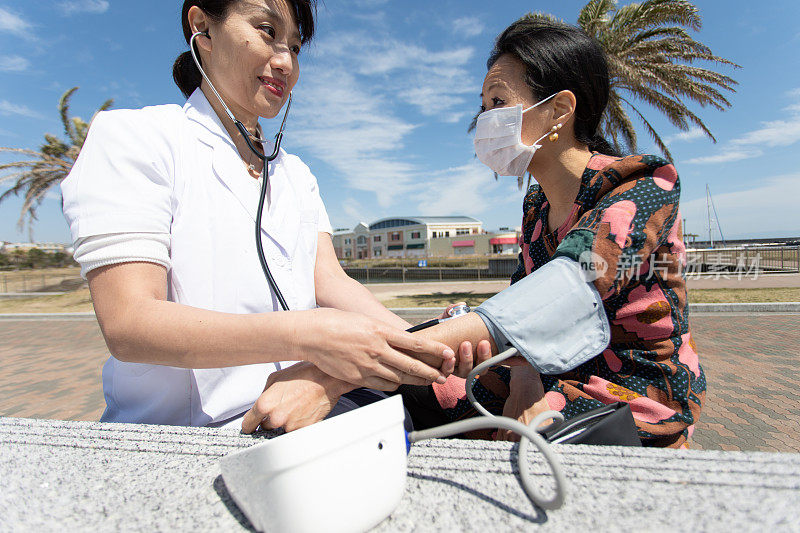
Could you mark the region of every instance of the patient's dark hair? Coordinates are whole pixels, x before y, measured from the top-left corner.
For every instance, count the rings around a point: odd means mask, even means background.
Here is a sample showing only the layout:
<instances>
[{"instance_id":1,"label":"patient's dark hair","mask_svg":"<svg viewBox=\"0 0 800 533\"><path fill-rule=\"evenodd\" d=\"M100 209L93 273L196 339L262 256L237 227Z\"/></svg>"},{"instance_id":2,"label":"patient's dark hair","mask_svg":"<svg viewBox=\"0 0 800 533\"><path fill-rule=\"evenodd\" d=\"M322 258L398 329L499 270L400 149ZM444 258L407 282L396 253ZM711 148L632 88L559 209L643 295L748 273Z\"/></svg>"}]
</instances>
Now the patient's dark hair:
<instances>
[{"instance_id":1,"label":"patient's dark hair","mask_svg":"<svg viewBox=\"0 0 800 533\"><path fill-rule=\"evenodd\" d=\"M187 43L189 43L193 32L189 25L188 16L189 9L194 6L201 8L210 19L216 22L223 21L227 16L231 8L241 0L184 0L181 16L183 33ZM202 79L201 73L195 64L190 52L186 51L176 59L173 68L173 78L176 84L187 98L200 86ZM287 4L293 13L299 29L302 44L306 44L311 41L314 35L315 25L316 0L286 0Z\"/></svg>"},{"instance_id":2,"label":"patient's dark hair","mask_svg":"<svg viewBox=\"0 0 800 533\"><path fill-rule=\"evenodd\" d=\"M576 140L587 145L590 150L616 156L618 152L603 136L599 129L600 123L609 100L610 85L608 64L603 50L596 41L579 28L560 22L527 16L510 25L497 39L486 68L491 68L501 55L511 54L522 62L526 69L526 81L537 101L564 90L572 91L577 101L574 126Z\"/></svg>"}]
</instances>

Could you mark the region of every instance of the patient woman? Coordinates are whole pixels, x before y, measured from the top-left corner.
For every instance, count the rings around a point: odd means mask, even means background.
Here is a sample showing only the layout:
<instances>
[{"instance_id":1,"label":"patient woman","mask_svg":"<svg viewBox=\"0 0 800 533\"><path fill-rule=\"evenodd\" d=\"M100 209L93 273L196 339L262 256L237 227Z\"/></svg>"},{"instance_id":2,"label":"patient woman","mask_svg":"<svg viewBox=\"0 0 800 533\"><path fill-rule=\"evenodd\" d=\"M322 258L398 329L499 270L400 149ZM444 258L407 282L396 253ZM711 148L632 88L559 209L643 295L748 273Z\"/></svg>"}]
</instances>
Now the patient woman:
<instances>
[{"instance_id":1,"label":"patient woman","mask_svg":"<svg viewBox=\"0 0 800 533\"><path fill-rule=\"evenodd\" d=\"M475 386L476 397L490 410L527 422L545 409L560 411L566 419L619 400L630 404L643 445L680 448L688 442L700 412L706 385L690 331L686 285L682 272L686 260L679 211L680 184L674 166L653 155L617 156L598 131L605 108L621 104L609 98L609 69L599 45L579 29L562 23L523 18L514 23L500 35L490 56L482 93L481 114L477 117L475 147L479 159L500 175L520 177L529 172L536 179L524 198L520 262L510 287L482 305L475 312L420 332L427 337L450 343L463 338L475 343L490 336L493 353L514 345L524 357L511 366L494 367ZM464 380L453 376L443 385L403 388L417 429L475 415L465 396ZM515 437L501 430L494 438L509 439Z\"/></svg>"}]
</instances>

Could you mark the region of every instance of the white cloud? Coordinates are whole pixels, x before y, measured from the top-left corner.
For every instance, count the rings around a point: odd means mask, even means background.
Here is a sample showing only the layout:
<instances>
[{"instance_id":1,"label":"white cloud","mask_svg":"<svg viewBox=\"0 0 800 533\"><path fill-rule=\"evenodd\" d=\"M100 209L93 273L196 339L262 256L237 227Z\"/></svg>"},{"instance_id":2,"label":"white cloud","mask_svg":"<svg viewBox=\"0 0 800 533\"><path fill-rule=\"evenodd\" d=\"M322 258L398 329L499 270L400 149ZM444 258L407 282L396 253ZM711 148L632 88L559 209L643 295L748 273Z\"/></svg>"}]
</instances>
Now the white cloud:
<instances>
[{"instance_id":1,"label":"white cloud","mask_svg":"<svg viewBox=\"0 0 800 533\"><path fill-rule=\"evenodd\" d=\"M800 232L800 219L797 215L796 201L800 194L800 174L790 174L761 179L750 189L712 195L723 232L729 239L736 235L751 235L756 231L773 233L774 235ZM681 213L687 220L687 226L690 231L701 234L702 239L707 231L707 209L705 195L703 197L681 203Z\"/></svg>"},{"instance_id":2,"label":"white cloud","mask_svg":"<svg viewBox=\"0 0 800 533\"><path fill-rule=\"evenodd\" d=\"M414 126L396 117L388 110L389 102L379 94L375 94L358 84L354 76L345 71L335 72L328 69L313 72L305 86L297 86L298 104L294 119L300 126L290 132L294 143L307 148L312 155L322 160L343 176L349 186L355 189L375 193L381 206L386 207L391 204L394 197L407 189L414 167L399 156L404 137L413 130Z\"/></svg>"},{"instance_id":3,"label":"white cloud","mask_svg":"<svg viewBox=\"0 0 800 533\"><path fill-rule=\"evenodd\" d=\"M0 100L0 116L18 115L30 118L43 118L43 116L23 105L14 104L5 100Z\"/></svg>"},{"instance_id":4,"label":"white cloud","mask_svg":"<svg viewBox=\"0 0 800 533\"><path fill-rule=\"evenodd\" d=\"M462 36L469 38L479 35L486 29L482 21L476 17L465 16L452 21L451 30L453 34Z\"/></svg>"},{"instance_id":5,"label":"white cloud","mask_svg":"<svg viewBox=\"0 0 800 533\"><path fill-rule=\"evenodd\" d=\"M697 157L687 160L686 163L693 164L718 164L734 162L753 158L763 156L763 151L757 149L745 150L738 150L729 146L727 149L714 155Z\"/></svg>"},{"instance_id":6,"label":"white cloud","mask_svg":"<svg viewBox=\"0 0 800 533\"><path fill-rule=\"evenodd\" d=\"M665 138L665 143L669 145L675 142L690 142L705 137L705 133L700 127L696 127L689 130L672 135Z\"/></svg>"},{"instance_id":7,"label":"white cloud","mask_svg":"<svg viewBox=\"0 0 800 533\"><path fill-rule=\"evenodd\" d=\"M109 9L110 5L107 0L71 0L69 1L64 1L59 4L60 9L66 14L70 15L78 13L83 13L100 14L104 13Z\"/></svg>"},{"instance_id":8,"label":"white cloud","mask_svg":"<svg viewBox=\"0 0 800 533\"><path fill-rule=\"evenodd\" d=\"M6 56L0 57L0 72L21 72L25 71L29 68L30 64L28 60L20 56L13 55L11 56Z\"/></svg>"},{"instance_id":9,"label":"white cloud","mask_svg":"<svg viewBox=\"0 0 800 533\"><path fill-rule=\"evenodd\" d=\"M404 153L406 139L418 126L404 117L403 111L397 109L398 103L406 103L418 108L421 114L445 122L452 122L466 117L464 93L478 92L464 67L472 58L473 50L469 48L433 51L393 39L377 39L365 34L349 34L320 42L311 50L303 79L296 89L296 105L290 133L294 144L302 147L336 171L351 189L374 193L381 209L390 207L427 183L431 170L422 168ZM354 54L363 48L371 51L367 58L354 62ZM349 216L360 210L354 203L341 208L350 209Z\"/></svg>"},{"instance_id":10,"label":"white cloud","mask_svg":"<svg viewBox=\"0 0 800 533\"><path fill-rule=\"evenodd\" d=\"M379 87L385 93L415 107L425 116L439 117L443 122L451 122L455 110L462 112L467 102L465 95L474 94L477 102L477 95L480 91L480 80L473 79L466 67L472 62L475 52L473 48L467 47L436 51L390 38L376 39L364 34L352 33L335 39L322 42L317 47L317 56L330 66L336 62L342 65L342 70L351 71L354 66L353 57L356 50L367 49L371 52L354 63L357 75L371 78L369 83L374 87Z\"/></svg>"},{"instance_id":11,"label":"white cloud","mask_svg":"<svg viewBox=\"0 0 800 533\"><path fill-rule=\"evenodd\" d=\"M719 153L690 159L685 163L698 164L714 164L744 160L762 156L765 152L762 148L770 148L791 146L800 141L800 102L796 102L783 110L791 116L786 119L763 122L759 128L744 134L726 143ZM794 99L800 99L800 89L794 89L786 94Z\"/></svg>"},{"instance_id":12,"label":"white cloud","mask_svg":"<svg viewBox=\"0 0 800 533\"><path fill-rule=\"evenodd\" d=\"M0 6L0 32L6 32L31 40L35 39L31 33L33 26L31 23L27 21L20 16L5 9Z\"/></svg>"},{"instance_id":13,"label":"white cloud","mask_svg":"<svg viewBox=\"0 0 800 533\"><path fill-rule=\"evenodd\" d=\"M341 204L341 210L351 219L360 222L367 222L373 220L375 218L371 213L371 209L365 209L363 205L354 198L350 197Z\"/></svg>"},{"instance_id":14,"label":"white cloud","mask_svg":"<svg viewBox=\"0 0 800 533\"><path fill-rule=\"evenodd\" d=\"M522 193L517 190L516 181L512 178L502 178L495 180L491 171L475 160L468 164L434 173L426 178L424 191L415 196L420 215L453 215L467 213L476 215L508 205L512 209L519 209Z\"/></svg>"},{"instance_id":15,"label":"white cloud","mask_svg":"<svg viewBox=\"0 0 800 533\"><path fill-rule=\"evenodd\" d=\"M777 147L788 146L800 141L800 113L798 115L785 120L778 120L763 123L761 128L757 129L731 141L731 144L735 146L758 146Z\"/></svg>"}]
</instances>

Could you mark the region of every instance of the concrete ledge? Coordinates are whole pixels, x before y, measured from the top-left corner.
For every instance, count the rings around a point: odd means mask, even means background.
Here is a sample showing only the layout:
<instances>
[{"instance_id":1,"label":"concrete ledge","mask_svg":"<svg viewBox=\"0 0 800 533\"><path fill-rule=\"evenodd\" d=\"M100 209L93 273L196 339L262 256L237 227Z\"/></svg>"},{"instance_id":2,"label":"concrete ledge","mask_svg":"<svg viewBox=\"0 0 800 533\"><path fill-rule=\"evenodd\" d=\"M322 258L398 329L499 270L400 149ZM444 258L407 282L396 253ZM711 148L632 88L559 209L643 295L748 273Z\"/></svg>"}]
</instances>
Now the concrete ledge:
<instances>
[{"instance_id":1,"label":"concrete ledge","mask_svg":"<svg viewBox=\"0 0 800 533\"><path fill-rule=\"evenodd\" d=\"M405 493L398 508L376 531L408 532L425 531L529 531L535 529L574 531L597 528L598 524L611 531L673 531L680 528L698 531L797 531L797 502L800 495L800 454L724 452L581 446L558 446L553 449L563 464L569 483L565 507L547 513L532 506L520 489L512 462L516 447L509 443L442 439L414 445L409 456ZM219 457L260 441L232 430L0 418L0 506L3 510L2 524L11 531L243 531L252 527L229 497L219 469ZM530 469L544 491L551 486L549 473L539 454L530 452Z\"/></svg>"},{"instance_id":2,"label":"concrete ledge","mask_svg":"<svg viewBox=\"0 0 800 533\"><path fill-rule=\"evenodd\" d=\"M800 302L770 302L766 303L704 303L690 304L690 313L800 313Z\"/></svg>"}]
</instances>

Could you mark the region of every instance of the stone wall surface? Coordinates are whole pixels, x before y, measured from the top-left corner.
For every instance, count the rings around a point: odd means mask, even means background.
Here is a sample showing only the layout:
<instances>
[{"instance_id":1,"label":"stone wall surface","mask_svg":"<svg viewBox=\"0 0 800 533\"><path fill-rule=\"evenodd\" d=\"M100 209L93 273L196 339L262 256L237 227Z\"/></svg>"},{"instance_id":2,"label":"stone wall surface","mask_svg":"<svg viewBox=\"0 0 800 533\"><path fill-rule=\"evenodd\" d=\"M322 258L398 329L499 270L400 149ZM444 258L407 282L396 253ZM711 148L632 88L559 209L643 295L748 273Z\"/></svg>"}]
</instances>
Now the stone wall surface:
<instances>
[{"instance_id":1,"label":"stone wall surface","mask_svg":"<svg viewBox=\"0 0 800 533\"><path fill-rule=\"evenodd\" d=\"M800 531L797 512L800 501L800 455L750 452L685 451L581 446L555 447L570 482L565 507L547 513L532 506L519 487L511 461L515 448L509 443L451 440L415 444L410 455L405 494L398 508L375 531L496 531L529 530L576 531L591 527L611 530L786 531ZM259 439L228 430L0 418L0 531L238 531L252 527L230 498L220 474L219 457L257 443ZM532 453L530 468L543 485L551 481L542 457Z\"/></svg>"}]
</instances>

